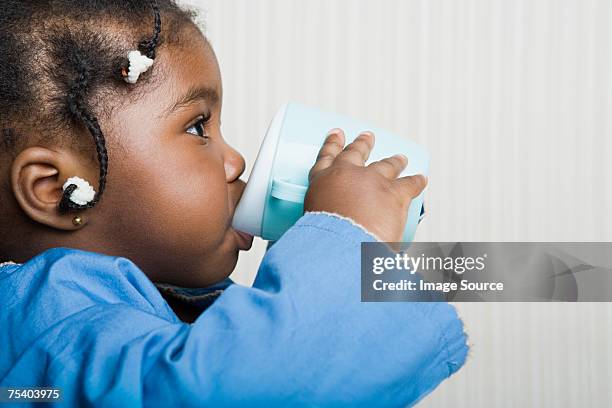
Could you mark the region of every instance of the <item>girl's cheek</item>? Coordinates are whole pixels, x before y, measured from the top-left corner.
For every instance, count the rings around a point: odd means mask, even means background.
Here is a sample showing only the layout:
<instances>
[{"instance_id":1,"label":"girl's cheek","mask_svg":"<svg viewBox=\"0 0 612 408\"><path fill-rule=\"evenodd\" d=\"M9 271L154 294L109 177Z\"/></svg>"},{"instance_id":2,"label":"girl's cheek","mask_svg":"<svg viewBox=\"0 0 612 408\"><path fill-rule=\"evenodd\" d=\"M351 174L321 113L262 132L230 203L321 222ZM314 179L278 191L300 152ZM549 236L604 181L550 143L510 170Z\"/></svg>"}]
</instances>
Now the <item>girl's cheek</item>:
<instances>
[{"instance_id":1,"label":"girl's cheek","mask_svg":"<svg viewBox=\"0 0 612 408\"><path fill-rule=\"evenodd\" d=\"M217 165L212 168L207 168L200 175L201 183L198 183L198 192L197 194L200 198L199 203L207 203L204 209L204 213L207 218L213 219L216 224L221 226L225 224L226 220L229 216L229 208L228 185L225 179L225 172L222 166Z\"/></svg>"}]
</instances>

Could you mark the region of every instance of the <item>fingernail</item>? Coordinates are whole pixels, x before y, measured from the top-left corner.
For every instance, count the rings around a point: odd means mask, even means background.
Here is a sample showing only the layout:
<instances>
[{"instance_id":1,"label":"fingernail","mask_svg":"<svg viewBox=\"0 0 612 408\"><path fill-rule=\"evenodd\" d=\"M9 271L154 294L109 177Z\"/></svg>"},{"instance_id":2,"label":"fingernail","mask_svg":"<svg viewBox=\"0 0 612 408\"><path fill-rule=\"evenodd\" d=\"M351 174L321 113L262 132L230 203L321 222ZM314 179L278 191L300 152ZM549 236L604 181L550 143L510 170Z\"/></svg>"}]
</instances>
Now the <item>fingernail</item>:
<instances>
[{"instance_id":1,"label":"fingernail","mask_svg":"<svg viewBox=\"0 0 612 408\"><path fill-rule=\"evenodd\" d=\"M340 129L336 128L334 128L327 133L326 140L328 139L332 136L338 134L340 131Z\"/></svg>"},{"instance_id":2,"label":"fingernail","mask_svg":"<svg viewBox=\"0 0 612 408\"><path fill-rule=\"evenodd\" d=\"M407 161L408 159L406 155L402 154L395 154L394 157L397 157L403 159L401 160Z\"/></svg>"}]
</instances>

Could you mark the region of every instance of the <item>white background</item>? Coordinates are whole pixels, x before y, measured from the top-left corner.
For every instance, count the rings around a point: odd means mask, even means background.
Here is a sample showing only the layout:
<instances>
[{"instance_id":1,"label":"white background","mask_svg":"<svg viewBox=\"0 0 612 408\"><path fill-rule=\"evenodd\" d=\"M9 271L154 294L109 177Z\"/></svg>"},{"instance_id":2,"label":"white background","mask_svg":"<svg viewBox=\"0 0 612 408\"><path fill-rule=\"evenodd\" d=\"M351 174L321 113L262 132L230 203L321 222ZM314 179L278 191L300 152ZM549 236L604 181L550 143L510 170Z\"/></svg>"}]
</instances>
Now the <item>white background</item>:
<instances>
[{"instance_id":1,"label":"white background","mask_svg":"<svg viewBox=\"0 0 612 408\"><path fill-rule=\"evenodd\" d=\"M426 202L428 214L416 237L422 241L612 241L612 1L601 0L193 0L202 11L206 32L220 61L224 84L223 136L246 157L248 175L269 122L279 105L292 99L363 119L426 145L433 159ZM465 367L418 405L424 407L612 407L612 306L605 304L479 304L456 304L474 346ZM233 279L249 285L263 256L265 242L257 240L252 251L242 255Z\"/></svg>"}]
</instances>

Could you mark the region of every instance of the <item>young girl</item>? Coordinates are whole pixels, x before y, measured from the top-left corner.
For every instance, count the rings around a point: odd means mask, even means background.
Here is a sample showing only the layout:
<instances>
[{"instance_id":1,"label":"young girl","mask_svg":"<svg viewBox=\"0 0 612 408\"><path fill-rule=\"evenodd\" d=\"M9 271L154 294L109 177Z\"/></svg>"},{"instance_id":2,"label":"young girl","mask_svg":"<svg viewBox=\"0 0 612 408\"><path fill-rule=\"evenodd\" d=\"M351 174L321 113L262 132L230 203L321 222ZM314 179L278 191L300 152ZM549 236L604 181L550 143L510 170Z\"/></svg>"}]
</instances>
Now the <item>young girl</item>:
<instances>
[{"instance_id":1,"label":"young girl","mask_svg":"<svg viewBox=\"0 0 612 408\"><path fill-rule=\"evenodd\" d=\"M397 178L407 161L399 155L364 166L375 139L367 132L346 146L342 130L331 131L312 170L302 218L266 252L253 287L240 286L228 280L241 250L249 250L253 238L230 227L234 210L243 190L244 159L221 138L222 83L214 52L188 13L169 0L4 0L0 5L0 188L0 260L9 261L0 265L0 388L53 387L60 391L58 402L75 406L237 406L320 405L399 406L415 403L463 365L467 351L466 338L454 308L446 303L360 303L360 243L366 241L400 241L410 200L421 192L426 182L421 176Z\"/></svg>"}]
</instances>

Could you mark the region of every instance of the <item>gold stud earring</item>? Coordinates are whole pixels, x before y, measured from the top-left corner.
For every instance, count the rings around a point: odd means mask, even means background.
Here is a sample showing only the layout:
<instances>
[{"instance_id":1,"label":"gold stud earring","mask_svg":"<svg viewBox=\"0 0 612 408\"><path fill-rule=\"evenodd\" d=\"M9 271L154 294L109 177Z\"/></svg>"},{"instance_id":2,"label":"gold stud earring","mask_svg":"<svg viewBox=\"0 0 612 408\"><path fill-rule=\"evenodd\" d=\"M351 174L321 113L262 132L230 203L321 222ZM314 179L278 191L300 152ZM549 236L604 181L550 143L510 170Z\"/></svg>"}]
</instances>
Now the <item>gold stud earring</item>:
<instances>
[{"instance_id":1,"label":"gold stud earring","mask_svg":"<svg viewBox=\"0 0 612 408\"><path fill-rule=\"evenodd\" d=\"M82 219L80 216L75 216L72 221L73 225L78 226L82 225L83 220Z\"/></svg>"}]
</instances>

